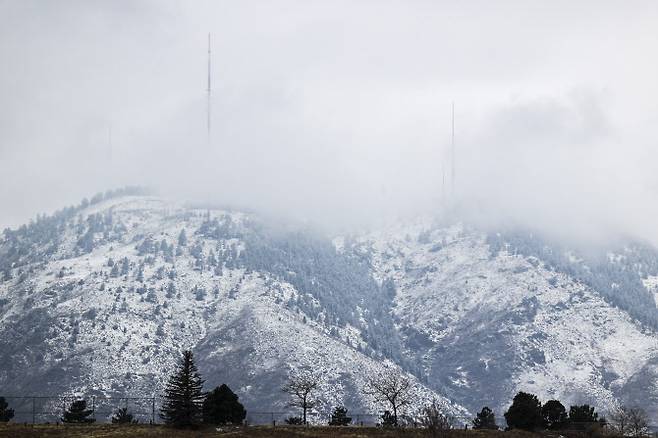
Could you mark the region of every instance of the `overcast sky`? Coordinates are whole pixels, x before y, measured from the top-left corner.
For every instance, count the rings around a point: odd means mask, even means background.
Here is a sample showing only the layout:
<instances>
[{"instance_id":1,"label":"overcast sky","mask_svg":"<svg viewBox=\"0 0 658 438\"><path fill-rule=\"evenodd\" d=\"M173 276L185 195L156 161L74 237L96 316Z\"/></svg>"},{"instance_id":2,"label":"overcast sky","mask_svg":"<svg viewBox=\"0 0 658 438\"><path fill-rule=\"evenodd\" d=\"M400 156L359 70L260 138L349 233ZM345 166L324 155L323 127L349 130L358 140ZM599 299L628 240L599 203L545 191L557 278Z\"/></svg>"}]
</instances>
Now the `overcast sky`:
<instances>
[{"instance_id":1,"label":"overcast sky","mask_svg":"<svg viewBox=\"0 0 658 438\"><path fill-rule=\"evenodd\" d=\"M519 223L580 236L601 237L621 231L658 241L658 133L658 2L652 1L254 1L0 1L0 227L15 227L38 214L78 202L83 196L129 184L155 186L163 194L184 199L204 199L291 215L331 224L366 223L371 220L437 212L441 207L444 173L450 182L451 101L455 101L456 163L454 200L471 218L495 225ZM212 40L212 137L209 145L206 135L207 32Z\"/></svg>"}]
</instances>

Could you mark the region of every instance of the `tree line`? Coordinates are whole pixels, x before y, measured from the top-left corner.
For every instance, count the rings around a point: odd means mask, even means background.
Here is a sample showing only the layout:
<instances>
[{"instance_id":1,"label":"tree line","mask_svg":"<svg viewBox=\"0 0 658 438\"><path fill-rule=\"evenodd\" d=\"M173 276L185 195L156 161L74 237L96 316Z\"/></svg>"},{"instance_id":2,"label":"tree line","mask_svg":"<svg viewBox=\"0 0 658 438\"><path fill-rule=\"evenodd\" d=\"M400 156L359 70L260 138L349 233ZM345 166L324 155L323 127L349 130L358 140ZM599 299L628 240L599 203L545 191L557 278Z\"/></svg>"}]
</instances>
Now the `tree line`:
<instances>
[{"instance_id":1,"label":"tree line","mask_svg":"<svg viewBox=\"0 0 658 438\"><path fill-rule=\"evenodd\" d=\"M570 406L569 410L558 400L550 400L542 404L536 395L524 392L518 392L514 398L512 404L504 414L508 429L520 429L532 431L545 429L552 430L585 430L590 431L597 428L609 427L615 432L622 436L630 436L637 437L649 435L650 431L648 421L648 416L644 410L639 407L620 406L609 413L609 419L599 415L593 406L586 404Z\"/></svg>"},{"instance_id":2,"label":"tree line","mask_svg":"<svg viewBox=\"0 0 658 438\"><path fill-rule=\"evenodd\" d=\"M594 407L587 404L571 405L568 410L559 400L549 400L543 404L536 395L525 392L518 392L504 415L508 430L518 429L530 431L549 430L553 431L576 430L591 432L596 429L606 427L621 436L640 437L650 435L647 412L638 407L620 406L609 413L609 419L598 415ZM175 371L169 378L164 390L163 401L159 414L166 425L177 428L196 428L204 424L216 425L243 424L247 413L236 394L224 383L208 392L203 391L204 381L196 367L192 351L184 351ZM380 425L386 427L398 427L405 426L422 427L434 432L446 432L457 427L456 419L448 413L446 407L435 400L413 416L401 415L402 410L415 403L417 394L412 380L396 368L387 367L381 372L368 378L366 391L374 400L387 406L380 418ZM300 409L301 415L286 418L285 423L292 425L307 425L308 412L318 406L320 398L321 377L311 370L296 370L291 373L282 391L290 396L289 406ZM75 400L67 408L60 419L64 423L94 423L93 410L89 409L85 400ZM485 405L471 422L472 429L499 430L494 411ZM331 426L347 426L353 422L345 406L335 406L327 423ZM111 422L117 424L133 424L138 422L127 408L119 408L112 417ZM0 397L0 422L9 422L14 416L14 411L8 405L4 397Z\"/></svg>"}]
</instances>

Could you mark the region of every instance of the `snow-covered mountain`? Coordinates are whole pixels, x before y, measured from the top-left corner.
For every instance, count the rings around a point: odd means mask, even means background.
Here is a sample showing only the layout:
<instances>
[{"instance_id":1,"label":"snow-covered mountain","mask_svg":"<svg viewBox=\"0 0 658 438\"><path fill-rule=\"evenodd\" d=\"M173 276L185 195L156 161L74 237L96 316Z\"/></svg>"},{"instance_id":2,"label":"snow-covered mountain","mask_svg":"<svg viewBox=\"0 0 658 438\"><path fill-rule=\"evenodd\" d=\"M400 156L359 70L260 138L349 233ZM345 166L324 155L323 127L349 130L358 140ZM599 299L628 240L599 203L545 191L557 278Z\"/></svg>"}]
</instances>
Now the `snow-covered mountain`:
<instances>
[{"instance_id":1,"label":"snow-covered mountain","mask_svg":"<svg viewBox=\"0 0 658 438\"><path fill-rule=\"evenodd\" d=\"M655 329L643 324L613 303L574 274L570 275L534 256L515 253L511 246L501 251L492 250L491 236L459 225L436 229L427 225L404 227L363 237L355 246L365 254L370 254L376 278L394 280L397 292L393 309L405 347L405 353L422 365L422 372L432 388L472 410L486 404L502 413L518 389L536 393L542 400L559 399L565 404L588 403L605 411L620 403L647 405L655 413L656 363L658 359L658 338ZM585 266L590 273L602 270L568 254L572 264ZM644 258L653 264L656 253ZM636 271L634 275L639 278L643 274ZM573 266L567 271L578 272ZM655 313L655 302L651 302L652 309ZM603 272L595 276L606 278Z\"/></svg>"},{"instance_id":2,"label":"snow-covered mountain","mask_svg":"<svg viewBox=\"0 0 658 438\"><path fill-rule=\"evenodd\" d=\"M307 228L273 226L254 214L187 206L126 190L87 201L3 234L0 244L0 392L8 395L85 394L103 396L151 396L160 392L182 349L193 348L208 388L227 381L251 412L290 411L281 388L290 369L309 368L322 373L323 414L335 405L346 405L353 413L383 410L366 391L366 378L394 365L416 381L418 400L412 410L432 399L440 400L453 415L465 418L487 404L500 416L517 390L535 391L542 399L558 398L565 403L588 402L605 410L619 402L646 403L656 412L655 382L658 377L658 338L654 324L655 302L656 255L653 249L626 247L595 262L565 249L546 253L547 246L516 235L491 235L460 224L441 225L430 219L354 236L328 237Z\"/></svg>"}]
</instances>

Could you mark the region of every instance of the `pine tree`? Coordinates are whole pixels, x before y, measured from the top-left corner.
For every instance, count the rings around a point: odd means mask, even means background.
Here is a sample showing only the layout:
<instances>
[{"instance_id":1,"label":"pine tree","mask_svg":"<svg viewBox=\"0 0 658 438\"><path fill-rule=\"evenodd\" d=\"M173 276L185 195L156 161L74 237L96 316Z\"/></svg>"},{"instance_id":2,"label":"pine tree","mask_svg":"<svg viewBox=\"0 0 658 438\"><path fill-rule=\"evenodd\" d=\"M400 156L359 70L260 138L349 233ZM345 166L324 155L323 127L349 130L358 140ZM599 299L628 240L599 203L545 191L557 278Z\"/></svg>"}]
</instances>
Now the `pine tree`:
<instances>
[{"instance_id":1,"label":"pine tree","mask_svg":"<svg viewBox=\"0 0 658 438\"><path fill-rule=\"evenodd\" d=\"M87 409L87 404L86 400L74 400L71 404L67 411L65 411L61 419L62 422L67 423L90 423L95 422L95 419L88 417L93 414L93 410Z\"/></svg>"},{"instance_id":2,"label":"pine tree","mask_svg":"<svg viewBox=\"0 0 658 438\"><path fill-rule=\"evenodd\" d=\"M568 418L566 410L563 404L557 400L550 400L544 404L542 408L542 414L544 421L545 426L549 429L553 430L563 428L568 422Z\"/></svg>"},{"instance_id":3,"label":"pine tree","mask_svg":"<svg viewBox=\"0 0 658 438\"><path fill-rule=\"evenodd\" d=\"M180 233L178 237L178 245L179 247L183 247L187 245L187 239L185 231L185 229L183 228Z\"/></svg>"},{"instance_id":4,"label":"pine tree","mask_svg":"<svg viewBox=\"0 0 658 438\"><path fill-rule=\"evenodd\" d=\"M509 428L513 429L517 428L531 431L543 427L543 420L541 410L541 403L535 395L523 392L519 392L514 398L512 404L509 409L504 415Z\"/></svg>"},{"instance_id":5,"label":"pine tree","mask_svg":"<svg viewBox=\"0 0 658 438\"><path fill-rule=\"evenodd\" d=\"M498 428L495 421L495 416L493 412L490 408L485 406L480 412L476 414L476 417L473 421L473 429L488 429L497 430Z\"/></svg>"},{"instance_id":6,"label":"pine tree","mask_svg":"<svg viewBox=\"0 0 658 438\"><path fill-rule=\"evenodd\" d=\"M203 419L204 423L217 424L241 424L244 420L246 416L246 412L243 405L238 401L238 397L227 385L223 384L207 394L203 404Z\"/></svg>"},{"instance_id":7,"label":"pine tree","mask_svg":"<svg viewBox=\"0 0 658 438\"><path fill-rule=\"evenodd\" d=\"M0 422L7 422L11 420L14 416L14 410L8 408L8 404L5 399L4 397L0 397Z\"/></svg>"},{"instance_id":8,"label":"pine tree","mask_svg":"<svg viewBox=\"0 0 658 438\"><path fill-rule=\"evenodd\" d=\"M329 421L329 425L334 426L346 426L350 424L353 418L347 416L347 409L344 407L336 407L333 412L331 416L331 420Z\"/></svg>"},{"instance_id":9,"label":"pine tree","mask_svg":"<svg viewBox=\"0 0 658 438\"><path fill-rule=\"evenodd\" d=\"M176 292L175 284L174 283L170 281L167 287L166 293L166 297L168 298L172 298L175 296Z\"/></svg>"},{"instance_id":10,"label":"pine tree","mask_svg":"<svg viewBox=\"0 0 658 438\"><path fill-rule=\"evenodd\" d=\"M188 350L183 352L183 356L179 364L178 369L170 378L165 389L164 400L163 405L160 410L160 414L166 424L179 428L194 427L200 423L202 418L202 407L204 396L202 389L204 382L199 374L193 358L192 352Z\"/></svg>"},{"instance_id":11,"label":"pine tree","mask_svg":"<svg viewBox=\"0 0 658 438\"><path fill-rule=\"evenodd\" d=\"M570 406L569 417L569 421L576 423L594 423L598 421L598 413L595 412L595 408L591 407L587 404L582 405Z\"/></svg>"}]
</instances>

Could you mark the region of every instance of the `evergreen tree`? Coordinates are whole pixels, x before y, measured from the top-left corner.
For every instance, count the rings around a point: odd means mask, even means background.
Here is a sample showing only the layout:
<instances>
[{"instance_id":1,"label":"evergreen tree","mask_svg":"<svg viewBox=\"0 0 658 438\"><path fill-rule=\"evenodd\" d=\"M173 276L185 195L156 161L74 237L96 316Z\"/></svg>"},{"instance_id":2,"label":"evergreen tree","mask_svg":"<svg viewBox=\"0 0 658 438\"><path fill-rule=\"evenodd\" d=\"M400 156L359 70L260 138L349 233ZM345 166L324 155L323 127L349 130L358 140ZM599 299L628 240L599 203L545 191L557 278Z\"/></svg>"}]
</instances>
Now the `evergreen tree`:
<instances>
[{"instance_id":1,"label":"evergreen tree","mask_svg":"<svg viewBox=\"0 0 658 438\"><path fill-rule=\"evenodd\" d=\"M183 228L180 233L178 237L178 245L179 247L183 247L187 245L187 239L185 231L185 229Z\"/></svg>"},{"instance_id":2,"label":"evergreen tree","mask_svg":"<svg viewBox=\"0 0 658 438\"><path fill-rule=\"evenodd\" d=\"M504 415L508 426L511 430L517 428L532 431L541 428L543 423L541 408L541 403L535 395L523 392L520 392L514 397L513 402L508 411Z\"/></svg>"},{"instance_id":3,"label":"evergreen tree","mask_svg":"<svg viewBox=\"0 0 658 438\"><path fill-rule=\"evenodd\" d=\"M62 423L90 423L95 422L95 419L88 417L93 414L93 410L87 409L87 404L86 400L74 400L71 404L67 411L65 411L61 419Z\"/></svg>"},{"instance_id":4,"label":"evergreen tree","mask_svg":"<svg viewBox=\"0 0 658 438\"><path fill-rule=\"evenodd\" d=\"M120 408L111 419L112 424L137 424L138 422L131 413L129 413L127 408Z\"/></svg>"},{"instance_id":5,"label":"evergreen tree","mask_svg":"<svg viewBox=\"0 0 658 438\"><path fill-rule=\"evenodd\" d=\"M569 421L575 423L594 423L598 421L598 413L595 412L595 408L591 407L587 404L570 406L569 417Z\"/></svg>"},{"instance_id":6,"label":"evergreen tree","mask_svg":"<svg viewBox=\"0 0 658 438\"><path fill-rule=\"evenodd\" d=\"M110 272L110 277L115 278L119 276L119 265L118 263L114 263L112 266L112 270Z\"/></svg>"},{"instance_id":7,"label":"evergreen tree","mask_svg":"<svg viewBox=\"0 0 658 438\"><path fill-rule=\"evenodd\" d=\"M174 283L170 281L167 287L166 293L166 297L168 298L172 298L175 296L176 292L175 284Z\"/></svg>"},{"instance_id":8,"label":"evergreen tree","mask_svg":"<svg viewBox=\"0 0 658 438\"><path fill-rule=\"evenodd\" d=\"M124 257L121 262L121 275L128 275L128 274L130 270L130 263L127 257Z\"/></svg>"},{"instance_id":9,"label":"evergreen tree","mask_svg":"<svg viewBox=\"0 0 658 438\"><path fill-rule=\"evenodd\" d=\"M544 404L542 408L542 416L544 421L544 425L549 429L555 430L564 427L568 422L568 418L566 410L562 403L557 400L550 400Z\"/></svg>"},{"instance_id":10,"label":"evergreen tree","mask_svg":"<svg viewBox=\"0 0 658 438\"><path fill-rule=\"evenodd\" d=\"M246 412L243 405L238 401L238 397L227 385L223 384L207 394L203 404L203 419L204 423L217 424L241 424L244 420L246 416Z\"/></svg>"},{"instance_id":11,"label":"evergreen tree","mask_svg":"<svg viewBox=\"0 0 658 438\"><path fill-rule=\"evenodd\" d=\"M195 295L195 299L198 301L202 301L205 299L206 295L206 293L205 288L197 286L195 286L195 291L194 289Z\"/></svg>"},{"instance_id":12,"label":"evergreen tree","mask_svg":"<svg viewBox=\"0 0 658 438\"><path fill-rule=\"evenodd\" d=\"M183 352L183 356L179 364L178 369L169 379L165 391L163 405L160 410L160 414L166 424L181 428L197 426L201 422L202 416L202 406L204 398L202 387L204 382L199 374L193 358L192 352L188 350Z\"/></svg>"},{"instance_id":13,"label":"evergreen tree","mask_svg":"<svg viewBox=\"0 0 658 438\"><path fill-rule=\"evenodd\" d=\"M347 416L347 409L344 407L336 407L333 412L331 416L331 420L329 422L329 426L346 426L350 424L353 418Z\"/></svg>"},{"instance_id":14,"label":"evergreen tree","mask_svg":"<svg viewBox=\"0 0 658 438\"><path fill-rule=\"evenodd\" d=\"M0 422L7 422L11 420L14 416L14 410L8 408L8 404L5 399L4 397L0 397Z\"/></svg>"},{"instance_id":15,"label":"evergreen tree","mask_svg":"<svg viewBox=\"0 0 658 438\"><path fill-rule=\"evenodd\" d=\"M210 266L216 266L217 262L217 260L214 251L211 249L207 258L207 264Z\"/></svg>"},{"instance_id":16,"label":"evergreen tree","mask_svg":"<svg viewBox=\"0 0 658 438\"><path fill-rule=\"evenodd\" d=\"M494 413L490 408L485 406L480 412L476 414L476 417L473 421L473 429L488 429L497 430L498 427L495 421L495 417Z\"/></svg>"}]
</instances>

